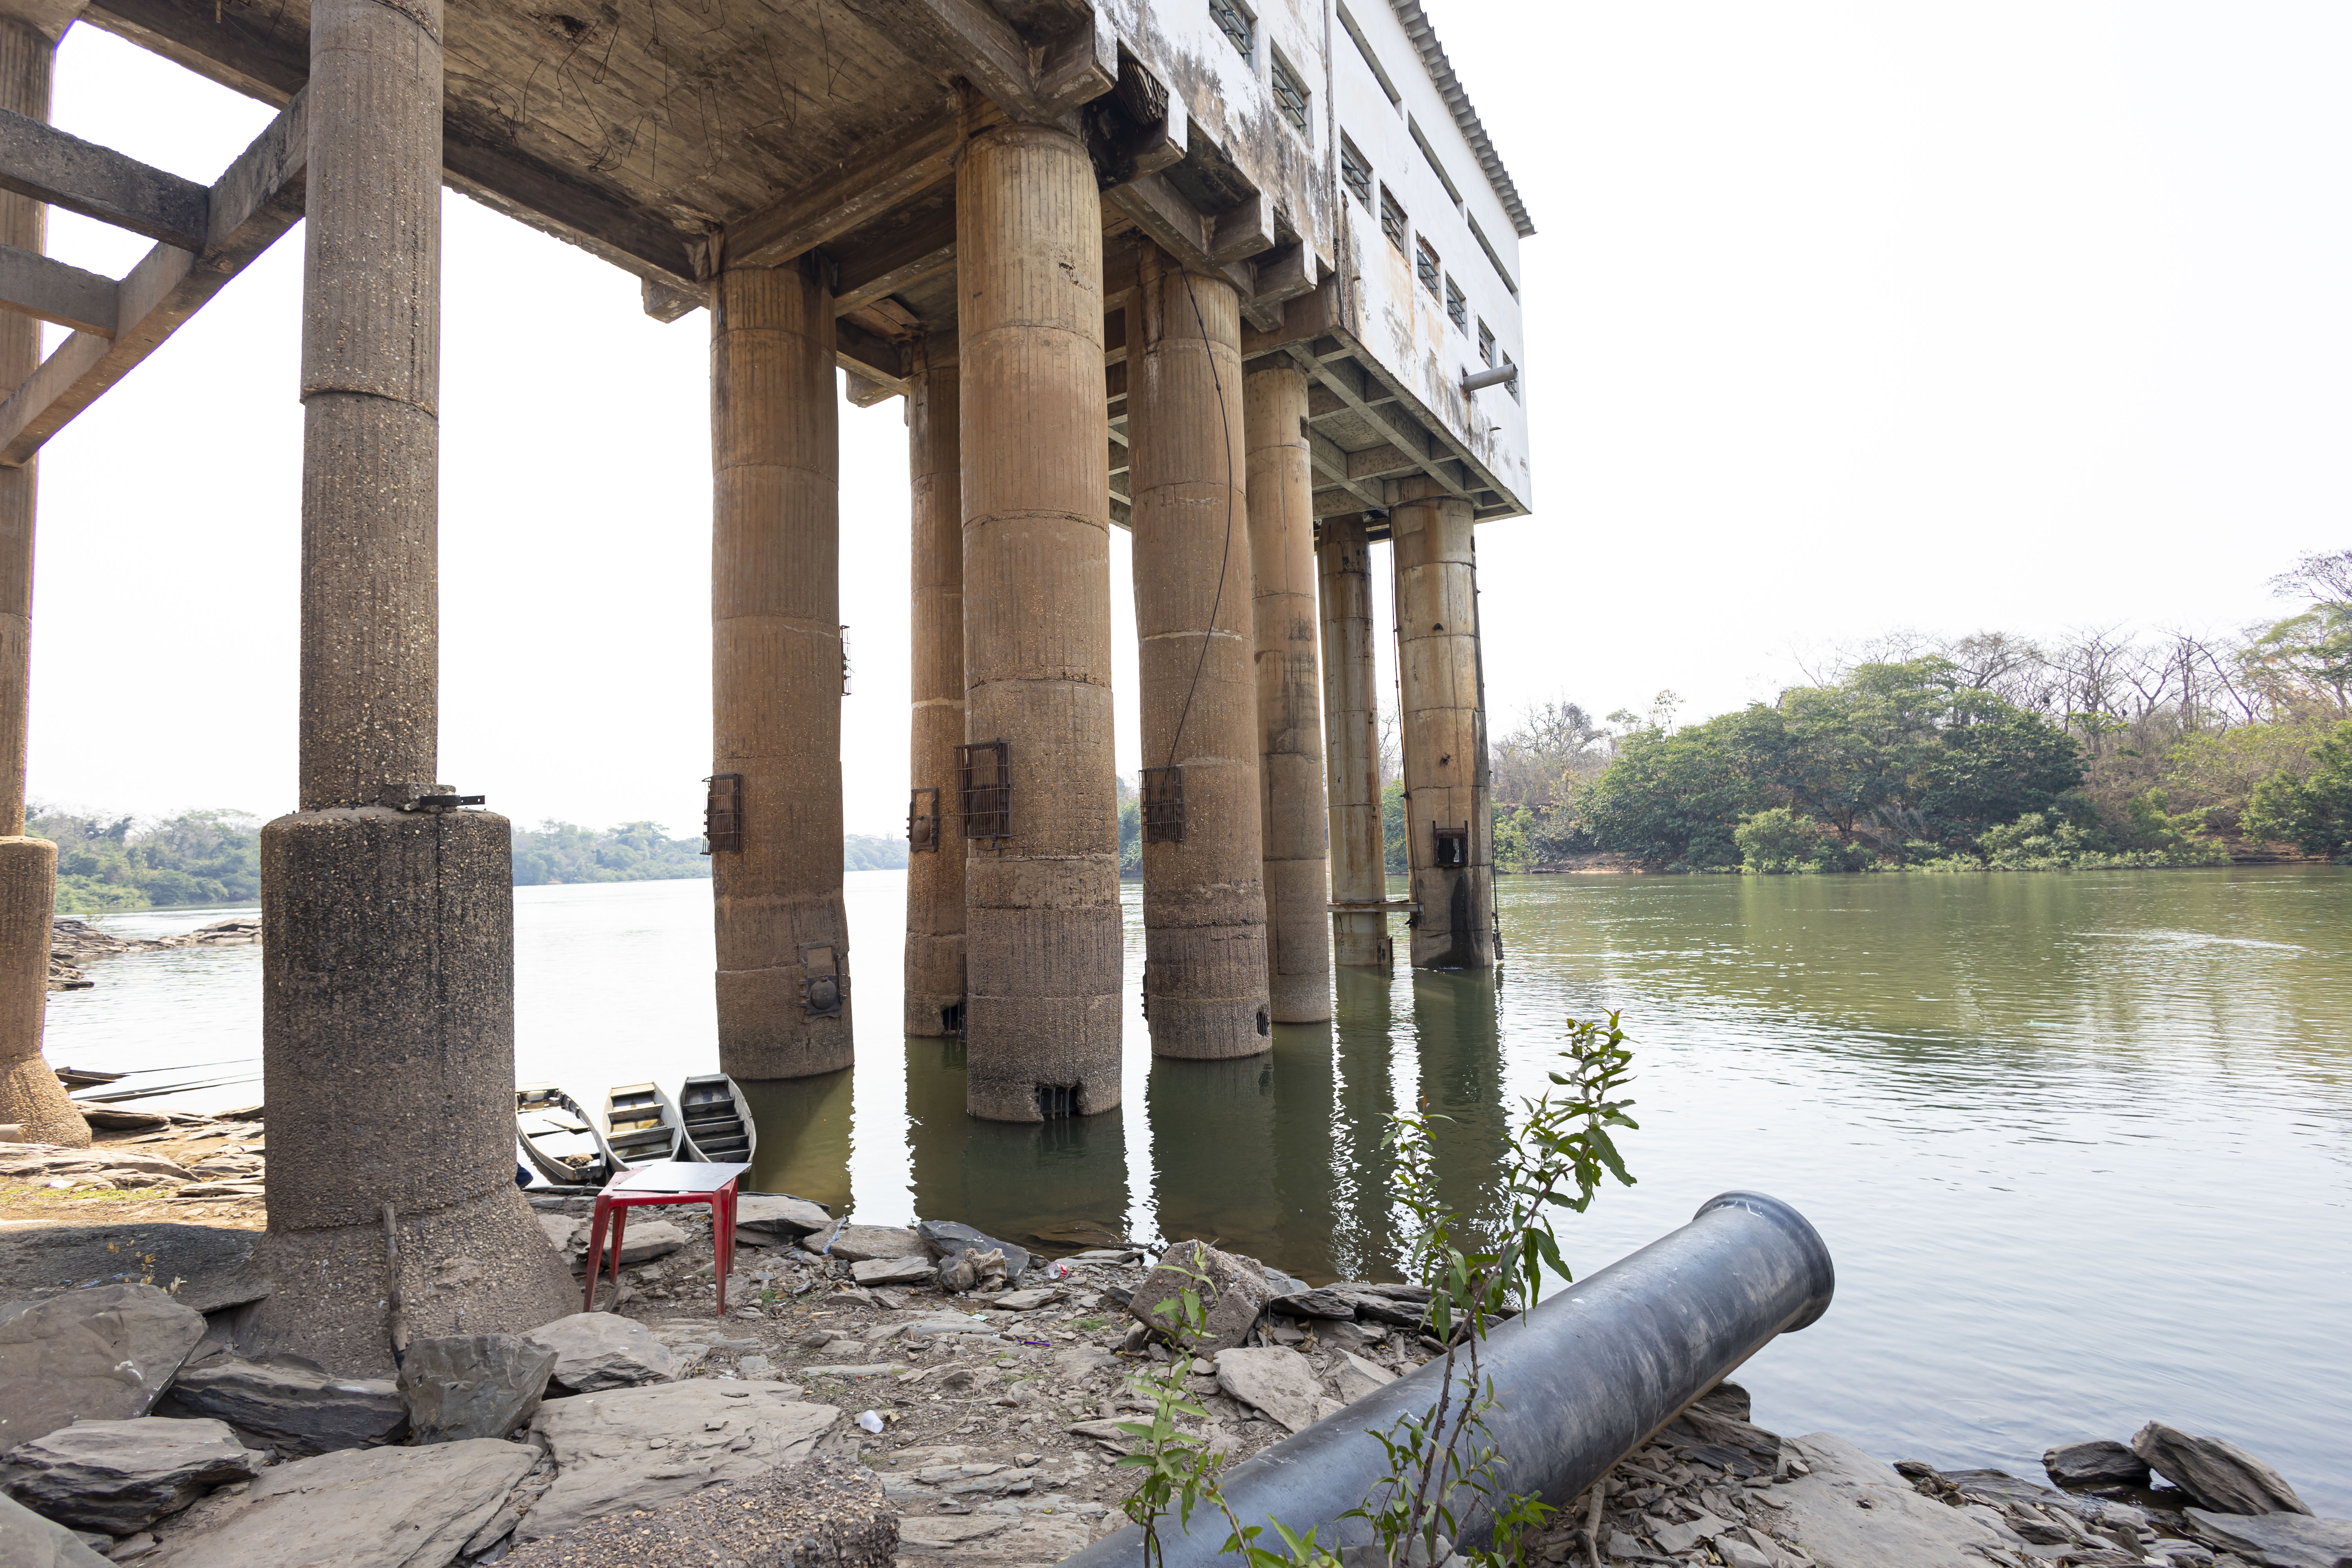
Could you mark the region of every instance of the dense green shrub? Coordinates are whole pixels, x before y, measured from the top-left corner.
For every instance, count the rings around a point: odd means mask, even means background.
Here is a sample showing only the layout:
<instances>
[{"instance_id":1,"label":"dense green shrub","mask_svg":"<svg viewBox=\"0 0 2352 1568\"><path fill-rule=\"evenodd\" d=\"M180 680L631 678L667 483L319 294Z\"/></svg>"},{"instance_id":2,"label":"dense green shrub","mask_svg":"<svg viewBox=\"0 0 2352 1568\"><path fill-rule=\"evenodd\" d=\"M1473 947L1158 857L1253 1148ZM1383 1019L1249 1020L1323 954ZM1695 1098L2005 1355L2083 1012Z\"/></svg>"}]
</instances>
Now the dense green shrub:
<instances>
[{"instance_id":1,"label":"dense green shrub","mask_svg":"<svg viewBox=\"0 0 2352 1568\"><path fill-rule=\"evenodd\" d=\"M2313 769L2306 774L2278 773L2256 784L2242 818L2246 830L2260 837L2291 844L2306 854L2352 859L2352 720L2336 724L2331 734L2312 749Z\"/></svg>"}]
</instances>

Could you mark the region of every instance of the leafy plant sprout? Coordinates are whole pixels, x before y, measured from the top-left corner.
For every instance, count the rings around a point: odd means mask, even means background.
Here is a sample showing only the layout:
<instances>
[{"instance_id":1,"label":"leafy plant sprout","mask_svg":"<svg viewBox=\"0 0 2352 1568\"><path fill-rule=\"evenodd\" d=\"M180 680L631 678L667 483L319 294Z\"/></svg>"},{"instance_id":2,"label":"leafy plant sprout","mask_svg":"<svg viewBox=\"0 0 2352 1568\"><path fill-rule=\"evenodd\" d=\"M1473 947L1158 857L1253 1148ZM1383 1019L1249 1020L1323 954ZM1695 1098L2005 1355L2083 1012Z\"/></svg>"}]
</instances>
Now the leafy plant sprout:
<instances>
[{"instance_id":1,"label":"leafy plant sprout","mask_svg":"<svg viewBox=\"0 0 2352 1568\"><path fill-rule=\"evenodd\" d=\"M1607 1179L1633 1185L1612 1133L1639 1128L1622 1092L1631 1084L1632 1048L1614 1012L1605 1020L1571 1020L1544 1094L1522 1102L1524 1116L1506 1161L1496 1218L1486 1223L1449 1204L1435 1182L1433 1124L1447 1119L1424 1110L1391 1116L1383 1144L1396 1151L1398 1200L1410 1217L1405 1253L1414 1279L1431 1292L1423 1331L1444 1349L1435 1403L1365 1434L1383 1448L1387 1470L1360 1504L1339 1517L1361 1519L1371 1528L1385 1568L1435 1568L1479 1508L1493 1521L1488 1545L1462 1554L1466 1568L1525 1564L1525 1538L1556 1510L1535 1493L1511 1493L1485 1417L1502 1404L1481 1359L1492 1327L1536 1307L1548 1273L1571 1280L1554 1227L1555 1210L1585 1213ZM1241 1556L1247 1568L1337 1568L1338 1552L1318 1541L1318 1524L1297 1532L1281 1521L1268 1521L1280 1545L1261 1544L1268 1526L1243 1523L1222 1490L1228 1455L1205 1436L1210 1415L1184 1384L1192 1352L1206 1339L1205 1272L1170 1250L1160 1264L1192 1281L1150 1310L1176 1351L1165 1367L1130 1378L1129 1391L1152 1407L1150 1420L1117 1424L1137 1447L1118 1463L1141 1474L1123 1510L1143 1532L1146 1568L1165 1563L1159 1528L1172 1509L1182 1531L1203 1506L1221 1513L1229 1531L1220 1552Z\"/></svg>"}]
</instances>

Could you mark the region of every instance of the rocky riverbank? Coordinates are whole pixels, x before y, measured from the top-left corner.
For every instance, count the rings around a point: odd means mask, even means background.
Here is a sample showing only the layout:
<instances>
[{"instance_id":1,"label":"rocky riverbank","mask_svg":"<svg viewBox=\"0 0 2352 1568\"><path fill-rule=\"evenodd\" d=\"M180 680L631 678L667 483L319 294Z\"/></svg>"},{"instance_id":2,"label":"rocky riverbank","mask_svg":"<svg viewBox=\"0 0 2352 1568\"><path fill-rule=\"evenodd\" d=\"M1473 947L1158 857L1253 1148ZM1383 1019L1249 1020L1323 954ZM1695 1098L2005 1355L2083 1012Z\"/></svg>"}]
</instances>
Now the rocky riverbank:
<instances>
[{"instance_id":1,"label":"rocky riverbank","mask_svg":"<svg viewBox=\"0 0 2352 1568\"><path fill-rule=\"evenodd\" d=\"M343 1378L314 1367L245 1361L233 1342L247 1231L149 1221L20 1229L1 1237L0 1486L32 1510L0 1517L0 1539L51 1532L60 1562L246 1568L251 1563L613 1565L673 1562L785 1563L811 1538L861 1568L947 1557L980 1568L1043 1568L1123 1524L1125 1421L1149 1409L1128 1379L1171 1354L1146 1325L1155 1252L1118 1241L1053 1260L960 1226L843 1226L815 1204L746 1194L722 1318L707 1217L641 1219L628 1226L619 1283L600 1286L594 1307L522 1335L418 1341L397 1379ZM2053 1448L2051 1480L1878 1460L1829 1433L1786 1439L1758 1425L1744 1391L1722 1384L1630 1456L1534 1539L1530 1563L1664 1563L1747 1568L2308 1567L2352 1557L2352 1525L2311 1519L2284 1479L2230 1446L2152 1425L2133 1439ZM1255 1261L1202 1247L1187 1258L1217 1282L1208 1342L1187 1370L1210 1447L1240 1459L1326 1419L1433 1355L1414 1288L1358 1281L1312 1288ZM536 1197L548 1243L581 1269L589 1199Z\"/></svg>"},{"instance_id":2,"label":"rocky riverbank","mask_svg":"<svg viewBox=\"0 0 2352 1568\"><path fill-rule=\"evenodd\" d=\"M255 944L261 941L261 927L257 918L235 917L213 922L188 933L159 939L124 937L68 916L54 918L47 989L53 992L90 988L96 983L88 978L81 966L99 959L183 948Z\"/></svg>"}]
</instances>

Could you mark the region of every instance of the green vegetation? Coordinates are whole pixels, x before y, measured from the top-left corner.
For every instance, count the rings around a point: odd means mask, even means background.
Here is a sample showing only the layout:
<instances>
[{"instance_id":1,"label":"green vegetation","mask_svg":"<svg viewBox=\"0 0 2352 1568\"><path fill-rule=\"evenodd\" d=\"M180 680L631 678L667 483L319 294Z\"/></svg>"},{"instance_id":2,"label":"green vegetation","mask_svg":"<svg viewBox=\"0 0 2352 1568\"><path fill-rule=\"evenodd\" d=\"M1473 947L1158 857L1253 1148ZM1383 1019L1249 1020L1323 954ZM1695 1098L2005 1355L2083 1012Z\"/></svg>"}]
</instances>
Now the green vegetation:
<instances>
[{"instance_id":1,"label":"green vegetation","mask_svg":"<svg viewBox=\"0 0 2352 1568\"><path fill-rule=\"evenodd\" d=\"M2141 642L2100 630L2050 647L1998 632L1944 641L1907 635L1884 639L1853 662L1763 704L1678 727L1669 692L1644 717L1621 711L1599 724L1573 703L1549 703L1495 747L1496 854L1500 869L1527 869L1599 851L1667 870L1818 873L1900 868L1937 870L2194 866L2281 851L2352 860L2352 551L2307 557L2276 586L2313 603L2303 612L2225 642L2179 635Z\"/></svg>"},{"instance_id":2,"label":"green vegetation","mask_svg":"<svg viewBox=\"0 0 2352 1568\"><path fill-rule=\"evenodd\" d=\"M529 886L709 878L710 862L701 854L698 837L669 838L660 825L650 821L628 822L600 832L550 819L535 829L512 828L514 886Z\"/></svg>"}]
</instances>

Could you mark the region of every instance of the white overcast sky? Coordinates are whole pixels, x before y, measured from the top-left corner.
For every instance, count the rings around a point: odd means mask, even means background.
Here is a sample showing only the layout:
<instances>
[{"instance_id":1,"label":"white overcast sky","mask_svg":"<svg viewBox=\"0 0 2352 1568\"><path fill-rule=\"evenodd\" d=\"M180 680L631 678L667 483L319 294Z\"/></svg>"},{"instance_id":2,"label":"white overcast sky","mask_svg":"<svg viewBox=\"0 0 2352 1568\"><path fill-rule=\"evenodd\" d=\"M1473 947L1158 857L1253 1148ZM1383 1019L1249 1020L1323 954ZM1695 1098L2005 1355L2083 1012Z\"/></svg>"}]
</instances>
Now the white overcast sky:
<instances>
[{"instance_id":1,"label":"white overcast sky","mask_svg":"<svg viewBox=\"0 0 2352 1568\"><path fill-rule=\"evenodd\" d=\"M2346 431L2352 427L2351 10L2338 4L2151 3L1547 4L1425 0L1539 231L1522 249L1535 515L1480 530L1488 691L1498 731L1527 704L1564 695L1602 712L1675 689L1689 718L1771 696L1806 653L1895 627L2235 626L2276 613L2263 583L2304 550L2347 546ZM521 821L655 819L694 831L709 756L707 315L664 326L641 315L635 279L452 195L445 197L441 776ZM148 814L216 805L275 816L294 799L298 542L299 234L282 241L43 454L30 782L38 801ZM896 403L842 413L843 600L855 668L843 756L849 830L900 832L905 796L908 511L903 419ZM74 132L208 183L268 121L268 111L89 27L62 46L55 120ZM146 243L53 214L54 254L120 276ZM1132 618L1118 655L1121 767L1136 765ZM1129 605L1125 535L1114 531L1114 600Z\"/></svg>"}]
</instances>

